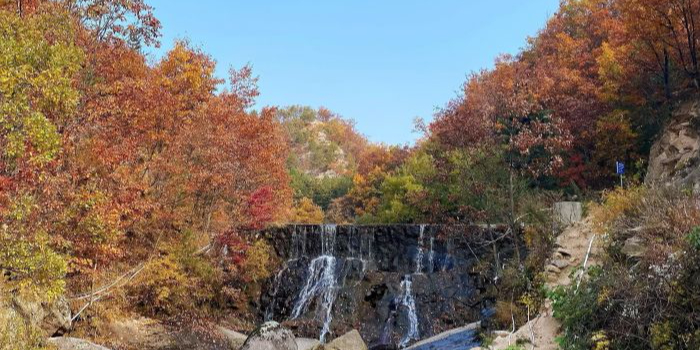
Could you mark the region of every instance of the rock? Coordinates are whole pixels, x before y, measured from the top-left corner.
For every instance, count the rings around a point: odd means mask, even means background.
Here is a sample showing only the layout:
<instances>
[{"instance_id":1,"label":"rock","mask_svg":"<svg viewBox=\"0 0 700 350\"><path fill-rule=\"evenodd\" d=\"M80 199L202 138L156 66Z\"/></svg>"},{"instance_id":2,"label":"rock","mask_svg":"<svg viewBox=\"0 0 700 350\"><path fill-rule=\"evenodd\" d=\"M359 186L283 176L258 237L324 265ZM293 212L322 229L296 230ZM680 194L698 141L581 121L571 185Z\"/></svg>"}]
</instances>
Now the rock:
<instances>
[{"instance_id":1,"label":"rock","mask_svg":"<svg viewBox=\"0 0 700 350\"><path fill-rule=\"evenodd\" d=\"M558 248L557 251L557 253L564 257L571 257L572 254L567 250L563 248Z\"/></svg>"},{"instance_id":2,"label":"rock","mask_svg":"<svg viewBox=\"0 0 700 350\"><path fill-rule=\"evenodd\" d=\"M61 335L71 329L71 311L67 301L64 297L60 297L56 300L52 302L33 301L16 296L12 300L13 307L28 323L41 329L45 336Z\"/></svg>"},{"instance_id":3,"label":"rock","mask_svg":"<svg viewBox=\"0 0 700 350\"><path fill-rule=\"evenodd\" d=\"M499 337L507 337L511 335L513 333L510 331L499 330L493 332L494 337L498 338Z\"/></svg>"},{"instance_id":4,"label":"rock","mask_svg":"<svg viewBox=\"0 0 700 350\"><path fill-rule=\"evenodd\" d=\"M93 343L82 339L66 337L56 337L48 339L48 342L53 345L59 350L110 350L110 349Z\"/></svg>"},{"instance_id":5,"label":"rock","mask_svg":"<svg viewBox=\"0 0 700 350\"><path fill-rule=\"evenodd\" d=\"M545 267L545 271L549 273L556 274L560 273L561 271L560 269L553 265L548 265Z\"/></svg>"},{"instance_id":6,"label":"rock","mask_svg":"<svg viewBox=\"0 0 700 350\"><path fill-rule=\"evenodd\" d=\"M360 334L357 330L352 330L344 335L335 339L331 342L324 345L325 350L368 350L368 348Z\"/></svg>"},{"instance_id":7,"label":"rock","mask_svg":"<svg viewBox=\"0 0 700 350\"><path fill-rule=\"evenodd\" d=\"M674 184L689 185L697 188L700 184L700 136L698 132L697 122L700 115L700 101L693 99L680 104L673 112L670 120L659 137L652 146L649 158L649 164L645 180L646 184Z\"/></svg>"},{"instance_id":8,"label":"rock","mask_svg":"<svg viewBox=\"0 0 700 350\"><path fill-rule=\"evenodd\" d=\"M476 322L465 326L447 331L427 339L422 340L405 349L408 350L419 350L440 349L447 350L470 349L481 344L477 339L477 333L481 328L481 322Z\"/></svg>"},{"instance_id":9,"label":"rock","mask_svg":"<svg viewBox=\"0 0 700 350\"><path fill-rule=\"evenodd\" d=\"M231 349L240 349L246 341L247 337L246 335L226 328L218 326L217 330L222 337L227 341ZM303 348L299 347L299 350L305 350L309 348Z\"/></svg>"},{"instance_id":10,"label":"rock","mask_svg":"<svg viewBox=\"0 0 700 350\"><path fill-rule=\"evenodd\" d=\"M299 350L321 350L324 348L323 347L320 342L316 339L304 338L296 338L296 342L298 349Z\"/></svg>"},{"instance_id":11,"label":"rock","mask_svg":"<svg viewBox=\"0 0 700 350\"><path fill-rule=\"evenodd\" d=\"M640 258L646 253L646 248L642 239L636 236L627 239L624 244L621 250L622 253L631 258Z\"/></svg>"},{"instance_id":12,"label":"rock","mask_svg":"<svg viewBox=\"0 0 700 350\"><path fill-rule=\"evenodd\" d=\"M582 217L582 206L580 202L556 202L553 207L554 213L554 217L556 222L565 227L569 226L573 224L581 221Z\"/></svg>"},{"instance_id":13,"label":"rock","mask_svg":"<svg viewBox=\"0 0 700 350\"><path fill-rule=\"evenodd\" d=\"M565 260L559 259L557 259L553 261L552 260L551 264L561 270L569 266L569 262Z\"/></svg>"},{"instance_id":14,"label":"rock","mask_svg":"<svg viewBox=\"0 0 700 350\"><path fill-rule=\"evenodd\" d=\"M285 328L278 323L273 321L265 323L251 333L241 348L241 350L298 350L298 349L294 336L291 331Z\"/></svg>"}]
</instances>

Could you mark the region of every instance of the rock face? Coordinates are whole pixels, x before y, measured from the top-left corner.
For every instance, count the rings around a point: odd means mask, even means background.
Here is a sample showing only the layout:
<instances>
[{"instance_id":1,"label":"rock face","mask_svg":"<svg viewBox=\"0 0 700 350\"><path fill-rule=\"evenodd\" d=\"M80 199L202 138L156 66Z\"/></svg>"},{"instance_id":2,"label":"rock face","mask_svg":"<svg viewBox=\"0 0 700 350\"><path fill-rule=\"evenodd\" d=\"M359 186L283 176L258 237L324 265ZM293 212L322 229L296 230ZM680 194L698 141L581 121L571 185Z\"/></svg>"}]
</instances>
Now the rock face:
<instances>
[{"instance_id":1,"label":"rock face","mask_svg":"<svg viewBox=\"0 0 700 350\"><path fill-rule=\"evenodd\" d=\"M241 350L298 350L298 349L294 336L291 331L285 328L278 323L270 320L262 325L249 336L241 348Z\"/></svg>"},{"instance_id":2,"label":"rock face","mask_svg":"<svg viewBox=\"0 0 700 350\"><path fill-rule=\"evenodd\" d=\"M264 287L261 299L261 312L267 320L282 321L299 336L326 340L357 329L362 338L373 348L406 346L458 326L482 320L486 322L493 312L493 281L495 264L513 256L511 235L503 235L504 227L487 228L476 226L375 225L369 226L299 225L271 229L262 233L275 249L279 260L284 262Z\"/></svg>"},{"instance_id":3,"label":"rock face","mask_svg":"<svg viewBox=\"0 0 700 350\"><path fill-rule=\"evenodd\" d=\"M45 336L61 335L71 329L71 313L70 308L65 298L61 298L49 303L45 302L28 300L15 296L12 300L12 306L18 314L22 316L28 323L41 329Z\"/></svg>"},{"instance_id":4,"label":"rock face","mask_svg":"<svg viewBox=\"0 0 700 350\"><path fill-rule=\"evenodd\" d=\"M59 350L111 350L107 348L93 343L88 341L76 338L64 337L57 337L55 338L51 338L47 341L53 345Z\"/></svg>"},{"instance_id":5,"label":"rock face","mask_svg":"<svg viewBox=\"0 0 700 350\"><path fill-rule=\"evenodd\" d=\"M670 121L663 131L660 138L654 143L651 149L647 174L645 182L649 184L676 184L693 186L697 189L700 185L700 100L695 99L683 103L675 110Z\"/></svg>"}]
</instances>

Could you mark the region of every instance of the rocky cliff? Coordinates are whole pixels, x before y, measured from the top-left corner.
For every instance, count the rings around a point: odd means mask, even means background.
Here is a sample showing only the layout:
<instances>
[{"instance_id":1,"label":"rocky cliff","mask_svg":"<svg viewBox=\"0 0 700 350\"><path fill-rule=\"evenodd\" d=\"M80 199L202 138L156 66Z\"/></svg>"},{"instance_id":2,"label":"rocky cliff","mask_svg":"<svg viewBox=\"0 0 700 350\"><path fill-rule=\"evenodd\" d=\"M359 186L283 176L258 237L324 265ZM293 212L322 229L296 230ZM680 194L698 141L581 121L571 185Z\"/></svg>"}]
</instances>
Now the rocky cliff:
<instances>
[{"instance_id":1,"label":"rocky cliff","mask_svg":"<svg viewBox=\"0 0 700 350\"><path fill-rule=\"evenodd\" d=\"M682 103L675 109L669 122L661 133L659 138L653 145L650 152L648 172L645 181L649 184L671 184L692 186L696 188L700 187L700 99L692 99Z\"/></svg>"},{"instance_id":2,"label":"rocky cliff","mask_svg":"<svg viewBox=\"0 0 700 350\"><path fill-rule=\"evenodd\" d=\"M283 263L266 285L261 300L261 312L267 320L282 321L298 335L328 339L357 328L365 340L372 345L387 344L404 346L447 330L481 320L487 322L492 312L493 301L495 266L513 255L512 244L503 227L402 225L366 226L305 225L276 228L263 232Z\"/></svg>"}]
</instances>

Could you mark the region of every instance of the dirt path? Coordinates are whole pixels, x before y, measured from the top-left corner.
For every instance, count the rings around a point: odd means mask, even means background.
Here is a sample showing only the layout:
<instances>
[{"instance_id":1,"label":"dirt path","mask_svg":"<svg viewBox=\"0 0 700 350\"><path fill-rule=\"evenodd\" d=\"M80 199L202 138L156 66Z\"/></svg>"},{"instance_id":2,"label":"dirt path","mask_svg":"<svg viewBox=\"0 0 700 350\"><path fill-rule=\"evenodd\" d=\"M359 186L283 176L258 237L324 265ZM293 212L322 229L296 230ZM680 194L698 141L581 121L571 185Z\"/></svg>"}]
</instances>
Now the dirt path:
<instances>
[{"instance_id":1,"label":"dirt path","mask_svg":"<svg viewBox=\"0 0 700 350\"><path fill-rule=\"evenodd\" d=\"M574 269L584 264L591 240L594 235L587 219L566 229L557 239L555 250L546 267L547 279L546 285L550 289L560 286L567 286L577 282L570 277ZM548 300L539 315L513 333L505 332L497 332L500 336L495 339L489 349L496 350L505 350L510 344L515 344L518 339L523 339L527 341L526 349L549 350L559 350L554 340L559 331L559 322L553 318L551 305ZM600 252L600 237L595 237L587 263L587 266L595 265Z\"/></svg>"}]
</instances>

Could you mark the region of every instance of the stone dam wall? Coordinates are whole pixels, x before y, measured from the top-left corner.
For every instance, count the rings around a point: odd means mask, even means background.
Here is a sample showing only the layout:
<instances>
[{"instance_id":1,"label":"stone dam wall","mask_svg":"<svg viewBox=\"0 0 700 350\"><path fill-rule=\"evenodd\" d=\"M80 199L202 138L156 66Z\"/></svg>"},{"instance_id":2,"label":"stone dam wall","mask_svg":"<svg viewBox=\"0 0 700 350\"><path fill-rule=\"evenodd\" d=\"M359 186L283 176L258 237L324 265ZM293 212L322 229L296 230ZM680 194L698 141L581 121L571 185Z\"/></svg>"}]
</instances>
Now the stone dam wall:
<instances>
[{"instance_id":1,"label":"stone dam wall","mask_svg":"<svg viewBox=\"0 0 700 350\"><path fill-rule=\"evenodd\" d=\"M478 321L487 324L493 312L495 267L514 254L511 237L502 226L492 227L452 225L291 225L269 229L261 233L274 249L281 264L264 286L260 302L261 319L283 322L298 335L326 340L354 329L358 329L364 339L375 348L385 345L403 347L444 331Z\"/></svg>"}]
</instances>

